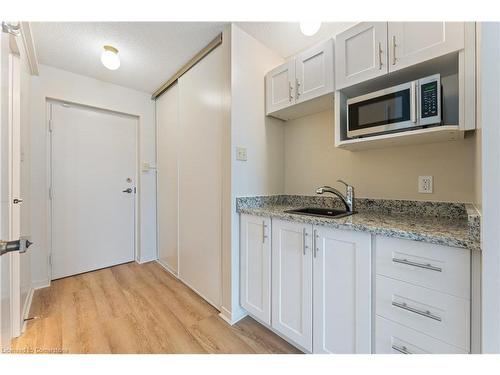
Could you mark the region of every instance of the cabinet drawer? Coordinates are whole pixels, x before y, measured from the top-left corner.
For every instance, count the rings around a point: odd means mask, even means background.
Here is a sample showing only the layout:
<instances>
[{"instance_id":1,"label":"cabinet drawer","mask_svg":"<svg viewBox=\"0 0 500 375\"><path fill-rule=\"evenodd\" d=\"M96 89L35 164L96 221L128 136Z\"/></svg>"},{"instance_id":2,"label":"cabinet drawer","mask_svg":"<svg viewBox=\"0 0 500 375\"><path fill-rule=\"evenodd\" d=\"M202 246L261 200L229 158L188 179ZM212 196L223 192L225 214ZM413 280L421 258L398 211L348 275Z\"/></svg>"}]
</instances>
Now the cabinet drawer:
<instances>
[{"instance_id":1,"label":"cabinet drawer","mask_svg":"<svg viewBox=\"0 0 500 375\"><path fill-rule=\"evenodd\" d=\"M376 314L419 331L440 340L470 351L470 301L400 281L377 275L376 280Z\"/></svg>"},{"instance_id":2,"label":"cabinet drawer","mask_svg":"<svg viewBox=\"0 0 500 375\"><path fill-rule=\"evenodd\" d=\"M470 299L470 250L460 249L414 241L397 239L377 236L376 241L376 273L432 289L463 298Z\"/></svg>"},{"instance_id":3,"label":"cabinet drawer","mask_svg":"<svg viewBox=\"0 0 500 375\"><path fill-rule=\"evenodd\" d=\"M377 315L376 320L376 332L375 353L380 354L466 354L469 352L459 348L448 344L429 336L381 317Z\"/></svg>"}]
</instances>

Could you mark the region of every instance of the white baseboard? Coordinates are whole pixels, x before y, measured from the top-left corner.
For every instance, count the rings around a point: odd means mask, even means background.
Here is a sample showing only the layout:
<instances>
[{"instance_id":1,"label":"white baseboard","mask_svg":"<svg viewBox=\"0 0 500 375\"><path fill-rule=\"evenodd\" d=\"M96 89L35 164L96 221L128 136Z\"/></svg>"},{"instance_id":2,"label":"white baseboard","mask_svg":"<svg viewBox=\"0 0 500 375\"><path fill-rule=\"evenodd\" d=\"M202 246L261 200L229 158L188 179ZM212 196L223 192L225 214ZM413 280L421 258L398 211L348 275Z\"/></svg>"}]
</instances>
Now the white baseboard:
<instances>
[{"instance_id":1,"label":"white baseboard","mask_svg":"<svg viewBox=\"0 0 500 375\"><path fill-rule=\"evenodd\" d=\"M35 290L44 288L49 287L50 287L51 283L50 280L46 279L48 280L43 280L35 282L32 283L32 289Z\"/></svg>"},{"instance_id":2,"label":"white baseboard","mask_svg":"<svg viewBox=\"0 0 500 375\"><path fill-rule=\"evenodd\" d=\"M159 264L159 265L173 276L176 278L178 278L178 277L177 273L173 270L167 265L162 262L159 259L155 261Z\"/></svg>"},{"instance_id":3,"label":"white baseboard","mask_svg":"<svg viewBox=\"0 0 500 375\"><path fill-rule=\"evenodd\" d=\"M157 261L157 257L155 256L149 256L151 257L146 257L137 259L136 261L138 264L142 264L154 261Z\"/></svg>"},{"instance_id":4,"label":"white baseboard","mask_svg":"<svg viewBox=\"0 0 500 375\"><path fill-rule=\"evenodd\" d=\"M248 315L245 310L241 310L234 314L229 311L225 308L221 306L220 308L220 312L219 317L224 320L224 321L230 325L233 325L244 318Z\"/></svg>"}]
</instances>

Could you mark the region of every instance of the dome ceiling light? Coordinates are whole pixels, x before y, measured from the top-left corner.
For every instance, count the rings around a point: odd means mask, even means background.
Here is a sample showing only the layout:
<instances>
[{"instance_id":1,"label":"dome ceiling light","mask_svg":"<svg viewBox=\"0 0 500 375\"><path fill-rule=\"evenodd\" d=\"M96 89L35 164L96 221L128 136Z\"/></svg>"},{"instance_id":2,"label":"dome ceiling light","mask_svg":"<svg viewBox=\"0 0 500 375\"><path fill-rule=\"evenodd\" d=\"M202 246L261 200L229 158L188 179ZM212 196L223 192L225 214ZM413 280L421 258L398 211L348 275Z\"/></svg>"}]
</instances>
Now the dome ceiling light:
<instances>
[{"instance_id":1,"label":"dome ceiling light","mask_svg":"<svg viewBox=\"0 0 500 375\"><path fill-rule=\"evenodd\" d=\"M307 36L311 36L317 33L319 30L321 26L321 22L313 21L308 21L306 22L300 22L300 28L302 33Z\"/></svg>"},{"instance_id":2,"label":"dome ceiling light","mask_svg":"<svg viewBox=\"0 0 500 375\"><path fill-rule=\"evenodd\" d=\"M114 70L118 69L120 66L120 59L118 55L118 51L119 50L114 47L109 45L104 45L104 50L101 55L101 61L102 63L107 69Z\"/></svg>"}]
</instances>

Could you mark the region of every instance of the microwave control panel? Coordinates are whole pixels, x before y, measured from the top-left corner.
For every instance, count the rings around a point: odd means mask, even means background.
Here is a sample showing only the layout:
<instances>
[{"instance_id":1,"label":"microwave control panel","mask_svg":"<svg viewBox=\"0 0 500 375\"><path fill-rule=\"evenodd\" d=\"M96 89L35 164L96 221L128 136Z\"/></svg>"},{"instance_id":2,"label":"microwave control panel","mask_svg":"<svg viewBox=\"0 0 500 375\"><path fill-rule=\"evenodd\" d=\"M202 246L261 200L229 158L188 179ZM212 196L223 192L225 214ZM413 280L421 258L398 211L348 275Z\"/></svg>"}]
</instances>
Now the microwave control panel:
<instances>
[{"instance_id":1,"label":"microwave control panel","mask_svg":"<svg viewBox=\"0 0 500 375\"><path fill-rule=\"evenodd\" d=\"M426 118L436 116L438 115L438 98L437 81L426 83L421 85L421 117Z\"/></svg>"}]
</instances>

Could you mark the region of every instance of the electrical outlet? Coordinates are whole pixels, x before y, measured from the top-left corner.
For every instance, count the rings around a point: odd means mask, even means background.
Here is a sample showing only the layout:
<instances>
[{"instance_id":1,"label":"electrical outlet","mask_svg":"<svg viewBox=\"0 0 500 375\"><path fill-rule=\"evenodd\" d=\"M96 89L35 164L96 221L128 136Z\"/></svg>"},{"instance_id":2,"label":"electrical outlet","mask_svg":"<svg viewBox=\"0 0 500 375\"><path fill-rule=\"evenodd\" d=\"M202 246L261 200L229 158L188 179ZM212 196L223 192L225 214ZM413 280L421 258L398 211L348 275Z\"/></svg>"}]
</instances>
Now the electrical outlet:
<instances>
[{"instance_id":1,"label":"electrical outlet","mask_svg":"<svg viewBox=\"0 0 500 375\"><path fill-rule=\"evenodd\" d=\"M244 147L238 147L240 146L236 147L236 160L243 161L247 161L247 149Z\"/></svg>"},{"instance_id":2,"label":"electrical outlet","mask_svg":"<svg viewBox=\"0 0 500 375\"><path fill-rule=\"evenodd\" d=\"M431 176L419 176L418 179L418 192L421 193L425 193L430 194L428 193L433 193L433 177Z\"/></svg>"}]
</instances>

